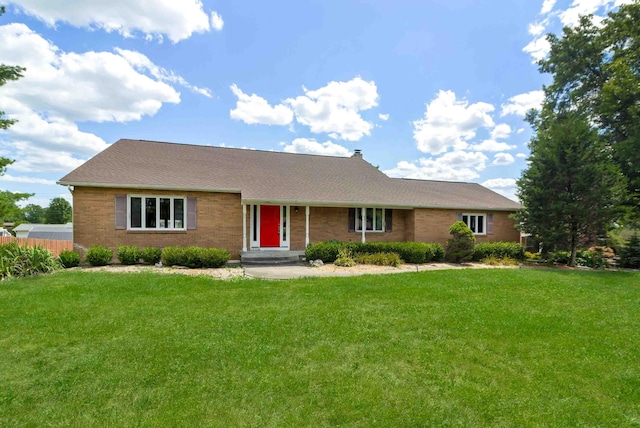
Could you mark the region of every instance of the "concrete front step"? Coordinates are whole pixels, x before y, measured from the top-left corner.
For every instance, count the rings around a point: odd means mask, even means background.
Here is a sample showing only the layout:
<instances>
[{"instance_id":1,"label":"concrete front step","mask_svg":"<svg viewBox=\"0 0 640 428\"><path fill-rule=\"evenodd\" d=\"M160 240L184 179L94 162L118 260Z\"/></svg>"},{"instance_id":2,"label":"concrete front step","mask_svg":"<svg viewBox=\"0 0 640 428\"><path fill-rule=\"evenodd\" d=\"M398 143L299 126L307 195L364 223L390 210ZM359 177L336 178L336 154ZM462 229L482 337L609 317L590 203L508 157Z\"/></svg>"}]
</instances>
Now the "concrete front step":
<instances>
[{"instance_id":1,"label":"concrete front step","mask_svg":"<svg viewBox=\"0 0 640 428\"><path fill-rule=\"evenodd\" d=\"M272 265L297 264L304 256L304 251L249 251L245 252L241 252L241 263L244 265Z\"/></svg>"}]
</instances>

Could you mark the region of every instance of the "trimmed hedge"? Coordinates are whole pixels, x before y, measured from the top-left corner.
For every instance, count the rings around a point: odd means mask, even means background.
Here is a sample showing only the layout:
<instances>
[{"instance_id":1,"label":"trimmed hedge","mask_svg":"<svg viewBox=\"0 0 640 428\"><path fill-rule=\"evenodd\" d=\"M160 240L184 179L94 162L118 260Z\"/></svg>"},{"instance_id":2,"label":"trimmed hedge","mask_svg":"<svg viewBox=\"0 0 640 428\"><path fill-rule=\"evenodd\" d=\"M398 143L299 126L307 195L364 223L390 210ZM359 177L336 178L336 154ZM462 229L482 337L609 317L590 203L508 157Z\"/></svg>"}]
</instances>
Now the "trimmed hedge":
<instances>
[{"instance_id":1,"label":"trimmed hedge","mask_svg":"<svg viewBox=\"0 0 640 428\"><path fill-rule=\"evenodd\" d=\"M162 251L160 248L152 247L146 247L141 250L140 258L146 263L151 264L155 264L161 261L162 255Z\"/></svg>"},{"instance_id":2,"label":"trimmed hedge","mask_svg":"<svg viewBox=\"0 0 640 428\"><path fill-rule=\"evenodd\" d=\"M434 243L412 242L368 242L364 243L332 241L324 241L311 244L305 249L305 256L307 260L315 260L319 259L326 263L333 262L338 258L338 254L340 250L347 250L356 255L361 254L397 253L404 262L416 264L437 261L441 261L444 257L444 249L441 244Z\"/></svg>"},{"instance_id":3,"label":"trimmed hedge","mask_svg":"<svg viewBox=\"0 0 640 428\"><path fill-rule=\"evenodd\" d=\"M230 258L230 254L227 250L215 248L206 248L191 246L193 247L165 247L162 251L162 259L165 265L172 266L177 265L192 268L218 268L224 266Z\"/></svg>"},{"instance_id":4,"label":"trimmed hedge","mask_svg":"<svg viewBox=\"0 0 640 428\"><path fill-rule=\"evenodd\" d=\"M122 245L117 247L117 257L121 264L126 265L134 265L138 263L140 259L140 251L137 246L130 246Z\"/></svg>"},{"instance_id":5,"label":"trimmed hedge","mask_svg":"<svg viewBox=\"0 0 640 428\"><path fill-rule=\"evenodd\" d=\"M525 258L524 248L519 243L513 242L487 242L478 244L474 247L473 258L474 261L480 261L484 259L492 257L497 258L509 258L519 260L524 260Z\"/></svg>"},{"instance_id":6,"label":"trimmed hedge","mask_svg":"<svg viewBox=\"0 0 640 428\"><path fill-rule=\"evenodd\" d=\"M105 266L111 263L113 256L113 251L110 249L100 245L94 245L87 250L85 257L88 263L93 266Z\"/></svg>"},{"instance_id":7,"label":"trimmed hedge","mask_svg":"<svg viewBox=\"0 0 640 428\"><path fill-rule=\"evenodd\" d=\"M78 252L71 250L64 250L59 254L58 259L63 268L70 268L79 266L81 258Z\"/></svg>"}]
</instances>

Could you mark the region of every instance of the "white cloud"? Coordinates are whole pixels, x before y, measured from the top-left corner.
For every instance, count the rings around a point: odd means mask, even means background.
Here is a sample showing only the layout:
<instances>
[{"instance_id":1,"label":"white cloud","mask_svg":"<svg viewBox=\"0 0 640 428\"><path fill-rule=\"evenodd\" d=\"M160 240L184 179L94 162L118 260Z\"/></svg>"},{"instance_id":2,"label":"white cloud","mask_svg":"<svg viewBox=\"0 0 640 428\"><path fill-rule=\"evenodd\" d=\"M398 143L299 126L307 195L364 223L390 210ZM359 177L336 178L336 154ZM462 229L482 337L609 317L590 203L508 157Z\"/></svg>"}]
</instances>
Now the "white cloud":
<instances>
[{"instance_id":1,"label":"white cloud","mask_svg":"<svg viewBox=\"0 0 640 428\"><path fill-rule=\"evenodd\" d=\"M293 140L290 145L286 145L286 143L282 143L284 146L284 152L293 153L299 153L334 156L341 156L345 157L351 155L350 150L342 146L329 141L322 143L317 142L315 139L298 138Z\"/></svg>"},{"instance_id":2,"label":"white cloud","mask_svg":"<svg viewBox=\"0 0 640 428\"><path fill-rule=\"evenodd\" d=\"M544 15L549 13L552 11L555 4L557 0L544 0L543 3L540 13L540 14Z\"/></svg>"},{"instance_id":3,"label":"white cloud","mask_svg":"<svg viewBox=\"0 0 640 428\"><path fill-rule=\"evenodd\" d=\"M380 120L387 121L389 119L390 115L388 114L379 114L378 116Z\"/></svg>"},{"instance_id":4,"label":"white cloud","mask_svg":"<svg viewBox=\"0 0 640 428\"><path fill-rule=\"evenodd\" d=\"M126 50L115 47L115 51L121 56L135 69L140 72L147 72L157 80L160 81L178 84L204 96L210 98L212 97L211 92L208 88L203 88L192 85L182 77L175 74L172 70L167 70L155 64L145 55L136 51Z\"/></svg>"},{"instance_id":5,"label":"white cloud","mask_svg":"<svg viewBox=\"0 0 640 428\"><path fill-rule=\"evenodd\" d=\"M519 128L516 132L516 134L520 134L524 132L525 130L525 128Z\"/></svg>"},{"instance_id":6,"label":"white cloud","mask_svg":"<svg viewBox=\"0 0 640 428\"><path fill-rule=\"evenodd\" d=\"M512 155L511 155L507 153L497 153L494 157L494 159L492 163L494 165L507 165L511 164L515 162L515 160Z\"/></svg>"},{"instance_id":7,"label":"white cloud","mask_svg":"<svg viewBox=\"0 0 640 428\"><path fill-rule=\"evenodd\" d=\"M113 52L66 53L20 22L0 26L0 63L24 65L27 69L23 78L6 84L0 94L0 109L18 122L6 131L0 152L17 161L10 167L10 171L44 172L67 172L83 163L87 158L109 147L103 139L93 134L80 130L76 122L85 121L101 122L108 121L124 122L141 119L144 115L153 115L166 103L180 103L180 94L169 84L178 84L202 93L208 90L190 85L184 79L172 72L156 65L145 56L137 52L117 49Z\"/></svg>"},{"instance_id":8,"label":"white cloud","mask_svg":"<svg viewBox=\"0 0 640 428\"><path fill-rule=\"evenodd\" d=\"M512 131L511 127L507 124L499 124L492 130L490 135L492 139L505 139L509 137Z\"/></svg>"},{"instance_id":9,"label":"white cloud","mask_svg":"<svg viewBox=\"0 0 640 428\"><path fill-rule=\"evenodd\" d=\"M155 0L151 2L144 0L66 0L62 1L42 0L13 0L12 2L26 13L37 18L50 26L54 26L59 22L64 22L73 26L103 29L108 32L117 32L126 37L132 37L135 33L140 32L148 39L157 38L161 41L164 34L174 43L188 38L194 33L209 32L212 26L216 31L222 29L222 18L215 12L211 12L211 23L200 0L183 0L178 2L170 0Z\"/></svg>"},{"instance_id":10,"label":"white cloud","mask_svg":"<svg viewBox=\"0 0 640 428\"><path fill-rule=\"evenodd\" d=\"M487 152L496 152L510 150L516 147L503 142L498 142L494 140L485 140L480 144L476 144L469 146L470 151L471 150Z\"/></svg>"},{"instance_id":11,"label":"white cloud","mask_svg":"<svg viewBox=\"0 0 640 428\"><path fill-rule=\"evenodd\" d=\"M2 107L11 99L39 112L45 112L49 115L71 121L115 121L122 122L141 119L145 115L154 115L164 103L180 103L179 93L171 86L139 72L121 55L108 52L65 53L23 24L15 23L0 27L0 63L11 64L21 64L27 68L24 77L3 87L0 99Z\"/></svg>"},{"instance_id":12,"label":"white cloud","mask_svg":"<svg viewBox=\"0 0 640 428\"><path fill-rule=\"evenodd\" d=\"M17 177L7 174L3 174L5 175L0 176L0 181L10 182L25 183L31 184L52 185L56 185L55 181L39 178L30 177L22 176Z\"/></svg>"},{"instance_id":13,"label":"white cloud","mask_svg":"<svg viewBox=\"0 0 640 428\"><path fill-rule=\"evenodd\" d=\"M483 154L479 152L466 152L458 151L449 153L437 158L421 158L415 162L400 161L394 168L383 172L392 177L423 179L445 180L456 181L467 181L475 179L479 177L479 172L484 170L486 166L487 157Z\"/></svg>"},{"instance_id":14,"label":"white cloud","mask_svg":"<svg viewBox=\"0 0 640 428\"><path fill-rule=\"evenodd\" d=\"M527 158L527 154L523 153L517 153L516 156L518 158L526 159Z\"/></svg>"},{"instance_id":15,"label":"white cloud","mask_svg":"<svg viewBox=\"0 0 640 428\"><path fill-rule=\"evenodd\" d=\"M66 173L76 168L86 161L75 157L72 153L65 151L52 150L31 143L26 141L16 141L9 144L13 153L12 158L16 160L10 167L11 172L14 170L24 172L55 172Z\"/></svg>"},{"instance_id":16,"label":"white cloud","mask_svg":"<svg viewBox=\"0 0 640 428\"><path fill-rule=\"evenodd\" d=\"M545 31L546 27L544 24L538 23L531 23L533 24L529 24L528 30L530 35L536 36L540 36Z\"/></svg>"},{"instance_id":17,"label":"white cloud","mask_svg":"<svg viewBox=\"0 0 640 428\"><path fill-rule=\"evenodd\" d=\"M19 119L8 131L12 139L20 141L28 141L36 152L41 148L70 152L91 156L107 148L108 144L101 138L91 133L80 131L75 123L63 119L53 118L46 118L27 108L13 110L17 112L8 116Z\"/></svg>"},{"instance_id":18,"label":"white cloud","mask_svg":"<svg viewBox=\"0 0 640 428\"><path fill-rule=\"evenodd\" d=\"M476 136L477 129L482 127L489 128L495 127L490 114L495 109L492 105L482 102L471 104L466 100L457 100L454 92L440 90L437 95L426 107L424 119L414 121L414 138L420 151L432 154L444 153L450 148L457 150L463 150L468 146L467 141Z\"/></svg>"},{"instance_id":19,"label":"white cloud","mask_svg":"<svg viewBox=\"0 0 640 428\"><path fill-rule=\"evenodd\" d=\"M484 181L481 185L490 189L506 197L515 201L518 200L515 194L517 188L516 184L516 180L512 178L496 178Z\"/></svg>"},{"instance_id":20,"label":"white cloud","mask_svg":"<svg viewBox=\"0 0 640 428\"><path fill-rule=\"evenodd\" d=\"M532 91L514 96L508 99L506 103L501 106L501 116L504 116L512 114L518 115L524 117L530 109L540 109L541 106L544 99L544 93L541 89Z\"/></svg>"},{"instance_id":21,"label":"white cloud","mask_svg":"<svg viewBox=\"0 0 640 428\"><path fill-rule=\"evenodd\" d=\"M212 13L211 11L211 25L213 29L217 31L221 31L222 30L224 26L224 22L222 18L217 12L213 11Z\"/></svg>"},{"instance_id":22,"label":"white cloud","mask_svg":"<svg viewBox=\"0 0 640 428\"><path fill-rule=\"evenodd\" d=\"M550 51L551 47L545 36L538 36L523 48L523 52L530 54L532 58L532 63L536 63L546 57Z\"/></svg>"},{"instance_id":23,"label":"white cloud","mask_svg":"<svg viewBox=\"0 0 640 428\"><path fill-rule=\"evenodd\" d=\"M367 82L358 76L350 81L344 82L333 81L323 87L313 91L303 88L305 95L287 99L285 102L292 108L296 116L296 122L309 127L312 133L327 133L331 137L351 141L359 141L364 135L369 135L373 125L362 118L358 112L377 106L378 95L376 86L374 81Z\"/></svg>"},{"instance_id":24,"label":"white cloud","mask_svg":"<svg viewBox=\"0 0 640 428\"><path fill-rule=\"evenodd\" d=\"M291 123L293 118L293 112L286 106L281 104L273 107L263 98L255 94L249 95L245 94L235 83L230 88L238 99L235 109L230 111L230 118L240 120L248 124L285 125Z\"/></svg>"}]
</instances>

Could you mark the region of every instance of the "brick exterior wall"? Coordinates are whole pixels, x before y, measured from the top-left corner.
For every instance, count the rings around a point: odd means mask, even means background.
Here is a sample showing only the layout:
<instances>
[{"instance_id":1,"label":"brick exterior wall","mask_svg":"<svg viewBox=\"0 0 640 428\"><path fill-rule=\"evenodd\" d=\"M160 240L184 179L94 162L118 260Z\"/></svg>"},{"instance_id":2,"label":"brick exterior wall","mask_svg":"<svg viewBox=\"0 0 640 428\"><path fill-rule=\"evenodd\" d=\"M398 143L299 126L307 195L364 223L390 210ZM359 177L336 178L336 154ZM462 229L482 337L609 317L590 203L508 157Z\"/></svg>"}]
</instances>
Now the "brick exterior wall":
<instances>
[{"instance_id":1,"label":"brick exterior wall","mask_svg":"<svg viewBox=\"0 0 640 428\"><path fill-rule=\"evenodd\" d=\"M73 194L74 247L82 251L96 244L112 248L115 252L118 245L135 245L140 247L193 246L227 248L231 253L233 258L237 259L242 246L242 207L239 194L194 192L163 191L144 189L135 190L103 188L75 187ZM134 194L163 195L193 197L197 198L197 229L184 231L135 231L115 229L115 195Z\"/></svg>"},{"instance_id":2,"label":"brick exterior wall","mask_svg":"<svg viewBox=\"0 0 640 428\"><path fill-rule=\"evenodd\" d=\"M449 228L457 219L457 214L460 210L428 209L418 208L413 211L413 228L408 227L413 230L413 239L406 239L425 242L438 242L444 245L451 236L448 232ZM476 242L508 241L515 242L520 242L520 232L515 229L515 221L509 218L510 212L497 212L493 211L493 234L481 235L476 235ZM486 214L486 212L465 211L465 213L471 213Z\"/></svg>"},{"instance_id":3,"label":"brick exterior wall","mask_svg":"<svg viewBox=\"0 0 640 428\"><path fill-rule=\"evenodd\" d=\"M225 248L231 252L232 258L237 259L242 248L242 208L240 194L162 191L146 189L133 190L106 188L76 187L73 193L74 247L82 251L97 243L116 250L118 245L135 245L139 247L163 247L172 245L212 247ZM128 194L140 194L197 197L197 229L184 231L135 231L115 229L115 195ZM366 232L366 241L416 241L445 243L450 236L447 229L456 221L456 210L426 209L393 209L392 232ZM348 232L348 208L310 207L310 243L328 240L361 242L361 232ZM476 236L477 242L494 241L519 241L519 232L515 230L514 223L505 212L493 212L494 234L484 236ZM290 230L290 249L295 250L305 250L305 206L299 206L297 213L292 205L289 212ZM246 224L248 237L250 234L250 210L247 208Z\"/></svg>"}]
</instances>

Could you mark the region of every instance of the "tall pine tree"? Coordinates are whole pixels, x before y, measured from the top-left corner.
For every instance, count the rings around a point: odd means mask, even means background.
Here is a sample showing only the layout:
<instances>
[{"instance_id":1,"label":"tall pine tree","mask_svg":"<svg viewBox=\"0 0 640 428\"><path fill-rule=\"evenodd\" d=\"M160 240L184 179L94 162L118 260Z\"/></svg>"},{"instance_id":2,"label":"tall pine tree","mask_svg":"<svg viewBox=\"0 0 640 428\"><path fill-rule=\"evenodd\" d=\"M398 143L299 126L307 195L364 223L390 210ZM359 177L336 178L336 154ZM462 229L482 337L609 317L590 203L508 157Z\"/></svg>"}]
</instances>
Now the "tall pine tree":
<instances>
[{"instance_id":1,"label":"tall pine tree","mask_svg":"<svg viewBox=\"0 0 640 428\"><path fill-rule=\"evenodd\" d=\"M541 242L545 251L562 249L571 251L571 266L575 265L577 247L604 233L608 224L615 218L617 205L623 192L625 182L603 139L584 115L572 110L556 111L547 104L540 113L530 113L527 118L535 133L530 143L531 155L529 165L518 182L518 195L524 208L519 214L519 220L523 229Z\"/></svg>"}]
</instances>

